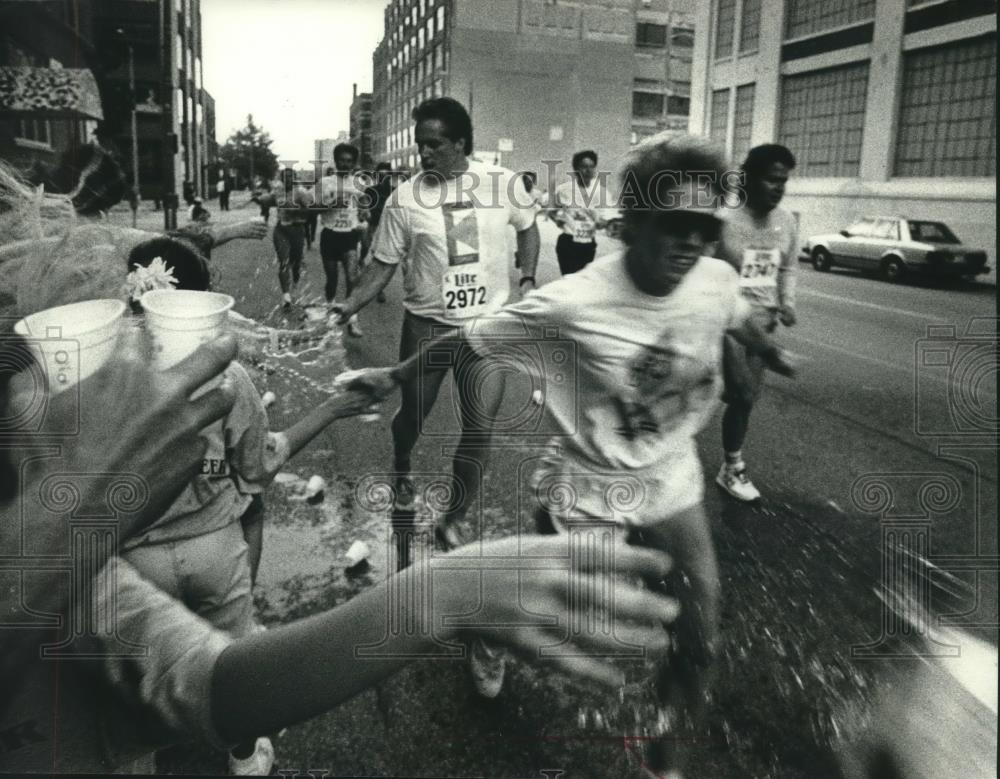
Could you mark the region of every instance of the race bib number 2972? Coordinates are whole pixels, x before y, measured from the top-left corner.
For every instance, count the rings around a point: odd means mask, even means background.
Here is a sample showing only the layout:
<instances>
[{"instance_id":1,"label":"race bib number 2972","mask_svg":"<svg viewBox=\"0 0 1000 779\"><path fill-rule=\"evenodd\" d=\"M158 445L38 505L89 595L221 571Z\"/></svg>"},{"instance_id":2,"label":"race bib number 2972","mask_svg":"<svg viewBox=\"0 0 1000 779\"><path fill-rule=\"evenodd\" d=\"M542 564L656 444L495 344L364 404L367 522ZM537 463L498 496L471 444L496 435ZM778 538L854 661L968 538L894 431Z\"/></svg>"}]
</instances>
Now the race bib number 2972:
<instances>
[{"instance_id":1,"label":"race bib number 2972","mask_svg":"<svg viewBox=\"0 0 1000 779\"><path fill-rule=\"evenodd\" d=\"M487 313L488 291L484 275L478 263L473 265L451 268L444 272L442 279L442 301L445 318L459 320L472 318Z\"/></svg>"}]
</instances>

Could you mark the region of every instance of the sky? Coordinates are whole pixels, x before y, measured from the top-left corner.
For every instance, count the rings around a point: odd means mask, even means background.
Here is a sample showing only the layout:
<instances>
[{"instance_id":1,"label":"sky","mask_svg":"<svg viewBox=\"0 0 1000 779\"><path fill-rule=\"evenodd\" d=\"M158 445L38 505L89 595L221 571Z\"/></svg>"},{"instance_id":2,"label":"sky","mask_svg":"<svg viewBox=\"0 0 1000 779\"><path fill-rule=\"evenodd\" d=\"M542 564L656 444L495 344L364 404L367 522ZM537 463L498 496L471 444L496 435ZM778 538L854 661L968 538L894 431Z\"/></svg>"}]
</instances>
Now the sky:
<instances>
[{"instance_id":1,"label":"sky","mask_svg":"<svg viewBox=\"0 0 1000 779\"><path fill-rule=\"evenodd\" d=\"M312 160L314 139L336 137L339 132L349 130L349 110L352 99L352 83L358 83L358 93L372 90L372 54L383 33L385 0L202 0L203 52L203 84L216 101L216 136L221 145L235 129L245 126L247 114L253 114L254 122L270 133L278 160Z\"/></svg>"}]
</instances>

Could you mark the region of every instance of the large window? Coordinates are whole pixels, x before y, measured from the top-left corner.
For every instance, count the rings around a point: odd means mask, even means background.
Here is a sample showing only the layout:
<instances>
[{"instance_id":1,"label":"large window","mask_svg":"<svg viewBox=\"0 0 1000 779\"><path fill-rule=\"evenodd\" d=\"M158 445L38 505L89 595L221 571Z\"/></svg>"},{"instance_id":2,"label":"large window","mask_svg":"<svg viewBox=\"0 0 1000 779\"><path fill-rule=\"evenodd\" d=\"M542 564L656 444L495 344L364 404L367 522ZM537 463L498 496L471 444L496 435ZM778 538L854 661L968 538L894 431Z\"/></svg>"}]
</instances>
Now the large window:
<instances>
[{"instance_id":1,"label":"large window","mask_svg":"<svg viewBox=\"0 0 1000 779\"><path fill-rule=\"evenodd\" d=\"M761 0L743 0L739 44L740 53L758 50L761 13Z\"/></svg>"},{"instance_id":2,"label":"large window","mask_svg":"<svg viewBox=\"0 0 1000 779\"><path fill-rule=\"evenodd\" d=\"M735 111L733 141L733 145L731 157L735 164L740 164L749 150L753 124L753 117L755 90L755 84L748 84L737 87L735 99Z\"/></svg>"},{"instance_id":3,"label":"large window","mask_svg":"<svg viewBox=\"0 0 1000 779\"><path fill-rule=\"evenodd\" d=\"M637 118L658 118L663 115L664 103L664 94L639 91L633 91L633 116Z\"/></svg>"},{"instance_id":4,"label":"large window","mask_svg":"<svg viewBox=\"0 0 1000 779\"><path fill-rule=\"evenodd\" d=\"M786 5L786 38L795 38L859 22L874 19L875 0L787 0Z\"/></svg>"},{"instance_id":5,"label":"large window","mask_svg":"<svg viewBox=\"0 0 1000 779\"><path fill-rule=\"evenodd\" d=\"M644 48L665 48L667 40L667 25L640 22L636 24L636 46Z\"/></svg>"},{"instance_id":6,"label":"large window","mask_svg":"<svg viewBox=\"0 0 1000 779\"><path fill-rule=\"evenodd\" d=\"M728 125L729 88L712 91L711 108L709 127L709 134L712 139L725 145Z\"/></svg>"},{"instance_id":7,"label":"large window","mask_svg":"<svg viewBox=\"0 0 1000 779\"><path fill-rule=\"evenodd\" d=\"M736 0L718 0L717 12L715 50L715 58L721 58L732 56L735 29Z\"/></svg>"},{"instance_id":8,"label":"large window","mask_svg":"<svg viewBox=\"0 0 1000 779\"><path fill-rule=\"evenodd\" d=\"M894 176L944 176L981 177L996 176L996 38L992 37L906 52L903 61L903 79L895 155Z\"/></svg>"},{"instance_id":9,"label":"large window","mask_svg":"<svg viewBox=\"0 0 1000 779\"><path fill-rule=\"evenodd\" d=\"M50 146L51 142L51 129L49 121L37 119L21 119L16 122L15 138L19 141L25 141L46 146Z\"/></svg>"},{"instance_id":10,"label":"large window","mask_svg":"<svg viewBox=\"0 0 1000 779\"><path fill-rule=\"evenodd\" d=\"M868 76L868 62L785 77L782 82L779 123L779 141L791 149L796 156L798 164L796 174L804 176L827 177L853 177L858 175L861 151Z\"/></svg>"},{"instance_id":11,"label":"large window","mask_svg":"<svg viewBox=\"0 0 1000 779\"><path fill-rule=\"evenodd\" d=\"M690 97L675 95L667 98L667 113L673 115L680 115L687 116L690 111Z\"/></svg>"}]
</instances>

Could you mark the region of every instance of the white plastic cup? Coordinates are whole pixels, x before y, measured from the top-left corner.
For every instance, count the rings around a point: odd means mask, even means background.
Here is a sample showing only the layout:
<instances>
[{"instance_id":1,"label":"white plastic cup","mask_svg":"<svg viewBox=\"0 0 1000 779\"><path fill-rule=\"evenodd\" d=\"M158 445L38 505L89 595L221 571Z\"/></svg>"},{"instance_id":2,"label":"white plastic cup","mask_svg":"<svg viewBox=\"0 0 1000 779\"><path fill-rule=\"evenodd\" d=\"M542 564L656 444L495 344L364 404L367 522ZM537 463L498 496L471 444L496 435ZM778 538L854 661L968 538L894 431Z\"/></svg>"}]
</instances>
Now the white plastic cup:
<instances>
[{"instance_id":1,"label":"white plastic cup","mask_svg":"<svg viewBox=\"0 0 1000 779\"><path fill-rule=\"evenodd\" d=\"M25 317L14 325L14 332L27 338L37 360L46 372L51 394L56 394L73 386L90 376L105 364L115 350L121 330L126 305L122 300L103 299L86 301L47 309Z\"/></svg>"},{"instance_id":2,"label":"white plastic cup","mask_svg":"<svg viewBox=\"0 0 1000 779\"><path fill-rule=\"evenodd\" d=\"M166 370L177 364L204 344L228 332L229 312L235 302L233 297L220 293L184 290L153 290L144 294L140 301L145 314L146 326L152 342L153 360L158 369Z\"/></svg>"}]
</instances>

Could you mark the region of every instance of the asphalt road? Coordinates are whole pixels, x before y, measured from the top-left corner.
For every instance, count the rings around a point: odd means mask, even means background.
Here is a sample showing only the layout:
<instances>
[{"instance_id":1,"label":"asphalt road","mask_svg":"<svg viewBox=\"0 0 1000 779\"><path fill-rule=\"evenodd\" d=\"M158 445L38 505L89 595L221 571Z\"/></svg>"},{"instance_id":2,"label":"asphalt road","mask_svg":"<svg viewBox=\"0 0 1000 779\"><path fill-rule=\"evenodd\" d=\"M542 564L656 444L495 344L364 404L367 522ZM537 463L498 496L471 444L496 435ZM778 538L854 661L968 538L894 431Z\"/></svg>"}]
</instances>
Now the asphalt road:
<instances>
[{"instance_id":1,"label":"asphalt road","mask_svg":"<svg viewBox=\"0 0 1000 779\"><path fill-rule=\"evenodd\" d=\"M721 457L718 413L699 439L724 589L724 646L711 702L710 729L694 737L692 777L819 777L835 775L835 745L866 721L875 692L887 676L914 661L859 657L897 647L900 630L876 596L883 570L883 537L896 523L908 521L918 553L952 569L986 567L985 556L997 555L995 440L987 434L996 420L996 288L968 284L939 289L924 285L895 286L846 271L822 274L803 264L799 278L799 324L777 335L795 353L801 371L794 381L770 375L744 451L755 482L765 497L759 506L739 506L718 493L712 482ZM279 770L325 770L334 776L540 776L641 777L638 755L623 736L636 735L632 700L604 694L522 662L514 662L501 697L487 703L474 698L460 662L425 659L335 711L289 730L276 741ZM319 473L330 483L323 503L315 507L297 499L292 478L269 489L265 547L257 597L263 619L271 625L339 603L386 574L387 515L357 500L356 489L390 468L389 413L373 424L348 419L330 429L289 465L289 472L304 479ZM273 252L269 242L237 242L216 251L217 288L235 295L240 313L280 324ZM535 439L509 436L501 442L486 474L481 517L486 536L528 529L524 463L537 451ZM365 337L345 340L349 367L387 364L395 359L401 318L400 281L392 280L386 304L373 303L361 316ZM957 621L995 641L997 573L964 571L957 601L931 601L935 611L969 613ZM447 475L456 426L450 393L444 392L414 454L414 468L426 474ZM318 398L302 376L317 378L323 362L296 373L255 371L259 387L277 392L271 428L282 428ZM161 770L219 771L218 757L176 752L161 761ZM343 554L355 539L372 546L372 570L360 577L345 577ZM555 278L554 227L544 223L539 283ZM306 257L307 295L321 292L322 272L316 247ZM519 408L526 384L511 383L505 408ZM987 317L987 339L967 335L974 317Z\"/></svg>"}]
</instances>

